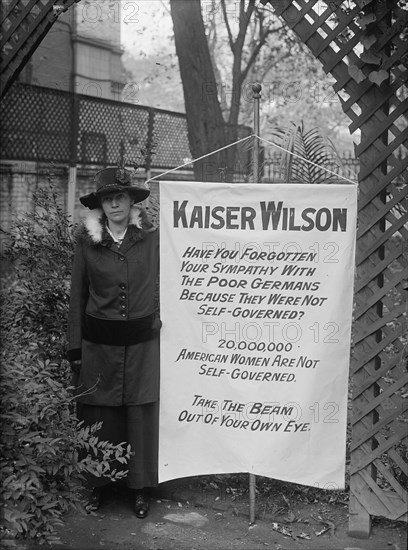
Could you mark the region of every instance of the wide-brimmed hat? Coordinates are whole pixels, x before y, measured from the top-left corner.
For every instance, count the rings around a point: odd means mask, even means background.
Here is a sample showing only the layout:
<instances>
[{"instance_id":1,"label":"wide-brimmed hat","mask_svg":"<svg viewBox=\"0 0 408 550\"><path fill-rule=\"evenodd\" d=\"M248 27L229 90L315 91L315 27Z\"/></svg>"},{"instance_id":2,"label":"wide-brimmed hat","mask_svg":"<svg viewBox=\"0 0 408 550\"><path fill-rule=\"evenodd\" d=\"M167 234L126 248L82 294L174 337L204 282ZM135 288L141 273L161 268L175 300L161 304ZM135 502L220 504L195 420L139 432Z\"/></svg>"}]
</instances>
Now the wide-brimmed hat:
<instances>
[{"instance_id":1,"label":"wide-brimmed hat","mask_svg":"<svg viewBox=\"0 0 408 550\"><path fill-rule=\"evenodd\" d=\"M96 173L94 178L96 186L96 191L80 197L80 202L89 209L101 208L101 197L106 194L118 192L127 191L130 196L135 203L141 202L149 196L150 192L143 184L131 184L131 173L127 170L123 168L106 168Z\"/></svg>"}]
</instances>

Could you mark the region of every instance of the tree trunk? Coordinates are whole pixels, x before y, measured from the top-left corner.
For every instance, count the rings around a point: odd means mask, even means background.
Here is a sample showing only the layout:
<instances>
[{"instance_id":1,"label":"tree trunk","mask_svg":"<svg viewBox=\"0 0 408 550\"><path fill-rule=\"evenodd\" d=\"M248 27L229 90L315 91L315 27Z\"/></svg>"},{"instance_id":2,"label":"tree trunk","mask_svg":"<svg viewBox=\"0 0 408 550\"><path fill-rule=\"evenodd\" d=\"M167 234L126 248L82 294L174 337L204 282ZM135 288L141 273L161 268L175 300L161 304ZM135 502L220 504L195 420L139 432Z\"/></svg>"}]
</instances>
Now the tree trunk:
<instances>
[{"instance_id":1,"label":"tree trunk","mask_svg":"<svg viewBox=\"0 0 408 550\"><path fill-rule=\"evenodd\" d=\"M187 120L188 135L191 154L195 159L218 149L226 145L226 131L217 91L217 86L204 27L201 10L200 0L170 0L170 7L174 30L176 52L178 57L184 95ZM227 167L227 149L220 153L212 155L202 160L194 163L194 171L195 179L199 181L219 181L223 179L221 174ZM227 171L233 171L231 166Z\"/></svg>"}]
</instances>

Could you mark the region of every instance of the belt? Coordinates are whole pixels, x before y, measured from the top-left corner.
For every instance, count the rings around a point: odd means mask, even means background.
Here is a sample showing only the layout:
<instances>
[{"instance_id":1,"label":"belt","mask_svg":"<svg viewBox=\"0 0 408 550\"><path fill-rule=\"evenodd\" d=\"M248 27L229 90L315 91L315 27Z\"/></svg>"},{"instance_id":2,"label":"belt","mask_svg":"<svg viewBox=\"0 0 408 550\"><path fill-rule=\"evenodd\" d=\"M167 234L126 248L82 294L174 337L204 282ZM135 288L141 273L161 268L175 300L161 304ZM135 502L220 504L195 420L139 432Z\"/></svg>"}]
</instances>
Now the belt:
<instances>
[{"instance_id":1,"label":"belt","mask_svg":"<svg viewBox=\"0 0 408 550\"><path fill-rule=\"evenodd\" d=\"M88 315L85 316L85 324L83 334L84 339L94 343L121 346L126 346L148 341L152 339L156 336L157 332L153 330L152 326L154 318L153 314L142 318L130 320L109 320L101 319Z\"/></svg>"}]
</instances>

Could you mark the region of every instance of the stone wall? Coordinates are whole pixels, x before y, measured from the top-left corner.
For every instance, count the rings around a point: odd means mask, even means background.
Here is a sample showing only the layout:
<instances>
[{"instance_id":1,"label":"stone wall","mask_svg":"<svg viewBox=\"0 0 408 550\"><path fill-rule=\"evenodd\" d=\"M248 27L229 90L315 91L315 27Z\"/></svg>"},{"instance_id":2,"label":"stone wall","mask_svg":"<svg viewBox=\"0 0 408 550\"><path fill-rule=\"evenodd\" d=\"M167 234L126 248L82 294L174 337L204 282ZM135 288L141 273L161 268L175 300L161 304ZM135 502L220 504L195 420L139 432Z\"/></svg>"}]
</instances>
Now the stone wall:
<instances>
[{"instance_id":1,"label":"stone wall","mask_svg":"<svg viewBox=\"0 0 408 550\"><path fill-rule=\"evenodd\" d=\"M16 216L32 210L33 206L33 193L42 186L46 186L51 183L58 192L61 206L68 211L68 191L69 165L53 165L49 163L22 162L10 161L0 161L0 228L6 231L10 229ZM80 204L79 197L95 190L93 176L101 167L80 167L77 171L75 206L73 221L78 223L88 210ZM144 205L149 211L149 202L151 197L152 205L159 203L159 180L153 180L150 185L151 195ZM164 180L174 179L193 180L193 174L189 171L179 171L165 175ZM7 239L3 232L0 232L0 255L2 255ZM146 173L142 170L136 173L136 180L146 181ZM161 173L152 171L151 177Z\"/></svg>"}]
</instances>

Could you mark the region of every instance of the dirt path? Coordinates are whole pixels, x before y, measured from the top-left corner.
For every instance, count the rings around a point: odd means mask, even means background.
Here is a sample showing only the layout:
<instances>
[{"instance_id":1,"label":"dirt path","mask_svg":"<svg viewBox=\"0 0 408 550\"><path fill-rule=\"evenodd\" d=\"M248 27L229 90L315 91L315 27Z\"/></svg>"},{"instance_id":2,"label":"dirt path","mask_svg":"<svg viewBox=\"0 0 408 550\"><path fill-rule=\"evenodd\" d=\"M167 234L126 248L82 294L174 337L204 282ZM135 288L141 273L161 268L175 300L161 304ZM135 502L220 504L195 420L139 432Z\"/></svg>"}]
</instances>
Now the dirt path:
<instances>
[{"instance_id":1,"label":"dirt path","mask_svg":"<svg viewBox=\"0 0 408 550\"><path fill-rule=\"evenodd\" d=\"M292 494L290 500L282 494L276 495L276 504L263 497L257 497L257 519L255 525L249 526L249 507L247 498L222 490L203 489L187 482L182 486L173 482L164 485L161 490L150 497L151 509L149 515L145 520L139 520L133 515L131 495L123 489L113 488L107 496L102 507L96 514L84 516L79 514L72 514L67 517L65 526L58 531L62 541L51 548L62 550L171 550L264 550L269 548L278 550L405 550L407 539L406 524L386 521L374 521L371 538L364 540L349 537L347 533L348 523L348 509L346 504L337 502L330 503L295 501Z\"/></svg>"}]
</instances>

